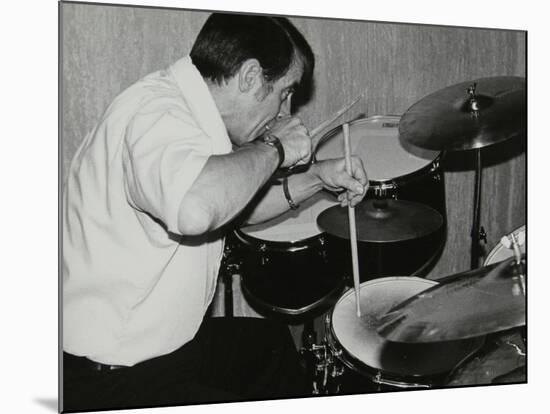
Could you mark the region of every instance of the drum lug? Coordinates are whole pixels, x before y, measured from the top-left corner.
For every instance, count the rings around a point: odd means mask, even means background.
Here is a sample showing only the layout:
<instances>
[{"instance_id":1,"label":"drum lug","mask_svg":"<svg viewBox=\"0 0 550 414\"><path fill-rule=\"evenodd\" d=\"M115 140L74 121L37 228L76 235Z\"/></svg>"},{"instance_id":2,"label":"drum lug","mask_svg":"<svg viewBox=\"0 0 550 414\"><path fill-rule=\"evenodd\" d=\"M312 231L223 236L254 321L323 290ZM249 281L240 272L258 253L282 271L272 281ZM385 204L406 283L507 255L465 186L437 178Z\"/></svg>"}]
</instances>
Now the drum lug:
<instances>
[{"instance_id":1,"label":"drum lug","mask_svg":"<svg viewBox=\"0 0 550 414\"><path fill-rule=\"evenodd\" d=\"M344 372L344 367L341 365L335 363L333 366L333 368L331 373L331 377L334 378L340 377Z\"/></svg>"},{"instance_id":2,"label":"drum lug","mask_svg":"<svg viewBox=\"0 0 550 414\"><path fill-rule=\"evenodd\" d=\"M321 247L320 251L319 252L320 256L321 256L324 263L327 263L327 253L326 248L324 248L326 241L324 237L325 236L320 236L318 240L319 240L319 244Z\"/></svg>"},{"instance_id":3,"label":"drum lug","mask_svg":"<svg viewBox=\"0 0 550 414\"><path fill-rule=\"evenodd\" d=\"M269 257L267 256L262 254L261 257L261 263L262 265L266 265L269 261ZM259 251L264 254L267 250L267 246L265 243L261 243L259 247Z\"/></svg>"},{"instance_id":4,"label":"drum lug","mask_svg":"<svg viewBox=\"0 0 550 414\"><path fill-rule=\"evenodd\" d=\"M387 198L390 190L394 190L398 187L395 181L393 181L390 183L381 184L381 185L374 188L374 194L376 197L383 198ZM396 194L392 194L392 198L396 198Z\"/></svg>"}]
</instances>

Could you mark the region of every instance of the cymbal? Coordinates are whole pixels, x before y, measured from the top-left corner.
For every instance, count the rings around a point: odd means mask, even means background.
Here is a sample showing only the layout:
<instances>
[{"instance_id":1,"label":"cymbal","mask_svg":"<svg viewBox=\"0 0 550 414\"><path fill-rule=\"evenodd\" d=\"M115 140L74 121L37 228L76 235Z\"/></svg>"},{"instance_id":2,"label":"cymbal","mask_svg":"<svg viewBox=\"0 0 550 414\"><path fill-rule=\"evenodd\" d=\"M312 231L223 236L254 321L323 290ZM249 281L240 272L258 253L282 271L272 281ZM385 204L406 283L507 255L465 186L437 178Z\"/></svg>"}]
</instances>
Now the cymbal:
<instances>
[{"instance_id":1,"label":"cymbal","mask_svg":"<svg viewBox=\"0 0 550 414\"><path fill-rule=\"evenodd\" d=\"M400 139L421 148L440 151L457 151L481 148L524 134L526 129L526 78L509 76L483 78L472 81L464 82L442 89L425 97L410 107L400 120L399 129Z\"/></svg>"},{"instance_id":2,"label":"cymbal","mask_svg":"<svg viewBox=\"0 0 550 414\"><path fill-rule=\"evenodd\" d=\"M390 341L415 343L445 341L469 338L525 325L525 275L526 262L524 258L518 265L514 257L508 260L445 278L441 283L420 293L397 305L379 319L378 333Z\"/></svg>"},{"instance_id":3,"label":"cymbal","mask_svg":"<svg viewBox=\"0 0 550 414\"><path fill-rule=\"evenodd\" d=\"M389 199L378 200L374 199L365 199L355 207L357 236L357 241L370 242L392 242L403 241L418 238L433 233L443 225L443 217L438 211L426 205L410 201ZM349 221L347 209L338 205L329 208L321 213L317 219L317 224L323 231L341 238L349 239Z\"/></svg>"}]
</instances>

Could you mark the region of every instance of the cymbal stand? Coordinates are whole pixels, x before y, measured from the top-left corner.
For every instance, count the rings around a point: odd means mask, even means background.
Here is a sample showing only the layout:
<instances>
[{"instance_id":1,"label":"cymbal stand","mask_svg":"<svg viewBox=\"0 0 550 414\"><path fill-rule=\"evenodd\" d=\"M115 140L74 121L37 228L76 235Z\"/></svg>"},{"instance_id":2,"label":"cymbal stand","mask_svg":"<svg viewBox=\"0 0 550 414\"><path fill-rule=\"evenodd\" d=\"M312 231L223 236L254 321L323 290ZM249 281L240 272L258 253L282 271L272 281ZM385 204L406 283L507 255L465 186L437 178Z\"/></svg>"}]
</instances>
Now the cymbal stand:
<instances>
[{"instance_id":1,"label":"cymbal stand","mask_svg":"<svg viewBox=\"0 0 550 414\"><path fill-rule=\"evenodd\" d=\"M481 250L480 241L482 240L487 244L487 235L483 226L480 225L480 212L481 202L482 180L482 170L481 149L476 149L476 164L475 179L474 202L474 210L473 223L471 233L472 244L471 245L471 269L473 270L479 267L479 258L481 254Z\"/></svg>"},{"instance_id":2,"label":"cymbal stand","mask_svg":"<svg viewBox=\"0 0 550 414\"><path fill-rule=\"evenodd\" d=\"M482 180L482 171L481 148L476 148L476 155L475 185L474 196L474 214L471 235L472 240L471 247L471 269L474 270L479 266L480 248L480 239L487 243L487 236L484 228L480 224L480 210L481 202ZM468 103L471 115L473 120L478 120L480 113L480 107L478 99L476 95L476 88L477 84L473 83L468 89L469 99Z\"/></svg>"}]
</instances>

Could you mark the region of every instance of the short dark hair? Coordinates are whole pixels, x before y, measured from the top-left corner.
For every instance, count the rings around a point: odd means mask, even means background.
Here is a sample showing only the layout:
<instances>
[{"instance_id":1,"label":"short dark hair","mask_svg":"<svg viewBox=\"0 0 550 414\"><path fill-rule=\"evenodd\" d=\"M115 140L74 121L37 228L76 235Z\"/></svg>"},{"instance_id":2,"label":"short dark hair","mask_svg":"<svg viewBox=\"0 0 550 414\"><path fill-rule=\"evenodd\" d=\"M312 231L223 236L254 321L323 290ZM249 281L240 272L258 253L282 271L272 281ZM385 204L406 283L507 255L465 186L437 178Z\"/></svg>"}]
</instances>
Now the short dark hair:
<instances>
[{"instance_id":1,"label":"short dark hair","mask_svg":"<svg viewBox=\"0 0 550 414\"><path fill-rule=\"evenodd\" d=\"M243 62L252 58L257 59L262 67L265 79L269 82L273 82L284 76L295 61L302 63L303 73L300 84L311 83L314 66L314 55L308 43L300 32L287 18L253 15L213 13L207 20L198 35L190 54L191 59L203 77L219 84L235 75Z\"/></svg>"}]
</instances>

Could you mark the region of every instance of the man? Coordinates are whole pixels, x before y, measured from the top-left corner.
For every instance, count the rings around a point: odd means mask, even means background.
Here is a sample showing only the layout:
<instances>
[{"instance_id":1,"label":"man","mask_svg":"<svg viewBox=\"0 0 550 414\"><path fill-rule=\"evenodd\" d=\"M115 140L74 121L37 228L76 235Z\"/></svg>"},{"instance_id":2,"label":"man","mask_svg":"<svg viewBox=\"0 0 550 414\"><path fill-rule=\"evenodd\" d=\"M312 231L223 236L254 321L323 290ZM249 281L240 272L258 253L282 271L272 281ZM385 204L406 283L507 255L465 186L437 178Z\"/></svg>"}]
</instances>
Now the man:
<instances>
[{"instance_id":1,"label":"man","mask_svg":"<svg viewBox=\"0 0 550 414\"><path fill-rule=\"evenodd\" d=\"M84 139L70 166L63 199L63 292L64 410L116 408L300 396L308 394L288 330L267 320L226 320L203 318L215 291L225 227L236 220L256 223L270 219L293 207L325 187L347 189L338 197L342 205L355 205L364 197L367 177L359 159L352 159L352 177L346 173L344 159L323 161L310 167L306 172L289 176L283 186L269 184L275 170L308 161L312 155L311 140L301 120L290 113L292 92L312 79L314 56L303 36L287 19L270 17L212 14L200 32L190 54L163 71L150 74L120 94L109 107L95 129Z\"/></svg>"}]
</instances>

